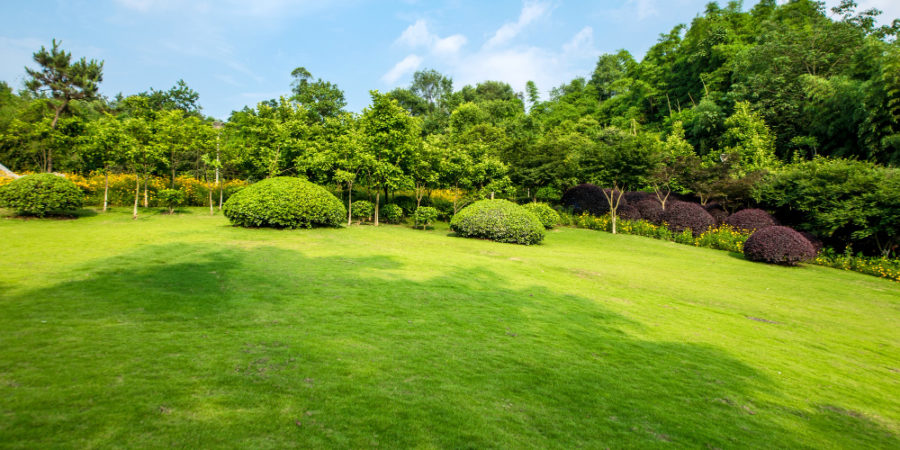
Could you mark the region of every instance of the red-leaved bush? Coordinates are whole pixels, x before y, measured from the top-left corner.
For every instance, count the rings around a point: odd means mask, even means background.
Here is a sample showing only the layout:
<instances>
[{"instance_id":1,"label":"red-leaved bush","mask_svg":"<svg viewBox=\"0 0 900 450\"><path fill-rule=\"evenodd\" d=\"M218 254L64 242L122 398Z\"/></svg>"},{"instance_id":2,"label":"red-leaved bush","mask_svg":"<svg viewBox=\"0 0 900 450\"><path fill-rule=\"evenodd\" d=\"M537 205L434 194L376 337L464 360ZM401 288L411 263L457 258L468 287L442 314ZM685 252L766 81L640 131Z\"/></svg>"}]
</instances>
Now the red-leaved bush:
<instances>
[{"instance_id":1,"label":"red-leaved bush","mask_svg":"<svg viewBox=\"0 0 900 450\"><path fill-rule=\"evenodd\" d=\"M561 204L572 209L572 213L579 214L586 212L592 215L599 216L610 213L609 202L606 196L610 194L610 189L602 189L594 184L586 183L569 188L563 195L561 199ZM628 204L627 199L623 196L619 202L620 207ZM622 193L615 190L613 200L617 199Z\"/></svg>"},{"instance_id":2,"label":"red-leaved bush","mask_svg":"<svg viewBox=\"0 0 900 450\"><path fill-rule=\"evenodd\" d=\"M816 252L813 246L803 235L789 227L779 226L770 226L756 231L748 238L743 247L744 255L748 260L785 265L795 265L800 262L815 259Z\"/></svg>"},{"instance_id":3,"label":"red-leaved bush","mask_svg":"<svg viewBox=\"0 0 900 450\"><path fill-rule=\"evenodd\" d=\"M634 206L627 204L617 208L617 216L623 219L630 220L639 220L643 218L639 210Z\"/></svg>"},{"instance_id":4,"label":"red-leaved bush","mask_svg":"<svg viewBox=\"0 0 900 450\"><path fill-rule=\"evenodd\" d=\"M745 209L736 212L725 219L725 223L740 231L751 233L756 230L760 230L769 226L778 225L778 222L767 212L760 209Z\"/></svg>"},{"instance_id":5,"label":"red-leaved bush","mask_svg":"<svg viewBox=\"0 0 900 450\"><path fill-rule=\"evenodd\" d=\"M695 237L705 232L709 227L715 226L715 221L711 215L698 203L684 202L667 203L666 207L661 216L662 220L668 224L668 228L675 232L680 233L686 229L690 229Z\"/></svg>"}]
</instances>

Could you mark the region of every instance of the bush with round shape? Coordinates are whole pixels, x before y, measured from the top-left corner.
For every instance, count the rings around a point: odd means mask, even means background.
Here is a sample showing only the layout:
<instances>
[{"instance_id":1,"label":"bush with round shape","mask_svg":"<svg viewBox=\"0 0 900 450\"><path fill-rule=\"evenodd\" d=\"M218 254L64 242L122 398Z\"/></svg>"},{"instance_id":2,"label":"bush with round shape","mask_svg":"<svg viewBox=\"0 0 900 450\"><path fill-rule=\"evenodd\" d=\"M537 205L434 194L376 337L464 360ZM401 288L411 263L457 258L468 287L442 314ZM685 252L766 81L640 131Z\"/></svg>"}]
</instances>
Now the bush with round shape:
<instances>
[{"instance_id":1,"label":"bush with round shape","mask_svg":"<svg viewBox=\"0 0 900 450\"><path fill-rule=\"evenodd\" d=\"M767 212L760 209L750 208L752 209L744 209L736 212L725 219L725 223L738 230L750 233L756 230L760 230L770 226L778 225L777 221Z\"/></svg>"},{"instance_id":2,"label":"bush with round shape","mask_svg":"<svg viewBox=\"0 0 900 450\"><path fill-rule=\"evenodd\" d=\"M633 205L643 200L650 199L656 199L656 195L654 193L643 191L626 191L623 197L627 202L628 204Z\"/></svg>"},{"instance_id":3,"label":"bush with round shape","mask_svg":"<svg viewBox=\"0 0 900 450\"><path fill-rule=\"evenodd\" d=\"M358 200L351 203L351 211L352 217L356 219L360 222L364 221L371 220L374 215L374 204L366 200Z\"/></svg>"},{"instance_id":4,"label":"bush with round shape","mask_svg":"<svg viewBox=\"0 0 900 450\"><path fill-rule=\"evenodd\" d=\"M799 233L807 239L813 247L816 254L818 254L824 248L824 244L822 240L812 233L805 231L799 231Z\"/></svg>"},{"instance_id":5,"label":"bush with round shape","mask_svg":"<svg viewBox=\"0 0 900 450\"><path fill-rule=\"evenodd\" d=\"M402 221L403 215L403 209L399 206L395 204L387 204L379 207L379 220L387 223L394 224L398 224Z\"/></svg>"},{"instance_id":6,"label":"bush with round shape","mask_svg":"<svg viewBox=\"0 0 900 450\"><path fill-rule=\"evenodd\" d=\"M14 210L19 215L32 215L40 217L53 214L76 210L83 205L84 193L75 183L61 176L47 173L24 176L14 180L0 188L0 206Z\"/></svg>"},{"instance_id":7,"label":"bush with round shape","mask_svg":"<svg viewBox=\"0 0 900 450\"><path fill-rule=\"evenodd\" d=\"M167 208L169 214L173 214L175 209L176 208L184 203L186 197L183 191L175 189L165 189L157 192L156 196L159 204Z\"/></svg>"},{"instance_id":8,"label":"bush with round shape","mask_svg":"<svg viewBox=\"0 0 900 450\"><path fill-rule=\"evenodd\" d=\"M415 226L421 226L423 230L428 226L433 224L438 218L439 212L436 208L432 207L424 206L420 206L415 210L414 214L414 218Z\"/></svg>"},{"instance_id":9,"label":"bush with round shape","mask_svg":"<svg viewBox=\"0 0 900 450\"><path fill-rule=\"evenodd\" d=\"M616 212L618 217L622 219L634 221L639 220L643 218L639 209L637 207L627 204L618 207Z\"/></svg>"},{"instance_id":10,"label":"bush with round shape","mask_svg":"<svg viewBox=\"0 0 900 450\"><path fill-rule=\"evenodd\" d=\"M459 211L451 220L450 227L458 236L493 240L498 242L513 243L526 245L537 244L544 238L545 228L537 218L522 207L508 200L483 200L475 202Z\"/></svg>"},{"instance_id":11,"label":"bush with round shape","mask_svg":"<svg viewBox=\"0 0 900 450\"><path fill-rule=\"evenodd\" d=\"M662 221L663 210L658 200L654 199L646 199L638 202L635 206L643 219L655 224L660 224Z\"/></svg>"},{"instance_id":12,"label":"bush with round shape","mask_svg":"<svg viewBox=\"0 0 900 450\"><path fill-rule=\"evenodd\" d=\"M770 226L755 231L746 241L743 248L745 257L749 260L784 265L796 265L800 262L814 259L816 255L813 245L800 233L788 227L780 226Z\"/></svg>"},{"instance_id":13,"label":"bush with round shape","mask_svg":"<svg viewBox=\"0 0 900 450\"><path fill-rule=\"evenodd\" d=\"M559 224L561 219L559 214L546 203L528 203L522 206L523 208L534 215L543 225L546 229L550 229Z\"/></svg>"},{"instance_id":14,"label":"bush with round shape","mask_svg":"<svg viewBox=\"0 0 900 450\"><path fill-rule=\"evenodd\" d=\"M669 229L677 233L690 229L695 238L711 227L715 225L715 221L711 215L698 203L686 202L674 202L668 204L661 217L662 221L667 223Z\"/></svg>"},{"instance_id":15,"label":"bush with round shape","mask_svg":"<svg viewBox=\"0 0 900 450\"><path fill-rule=\"evenodd\" d=\"M223 206L224 215L236 226L250 227L297 228L308 228L320 226L337 227L345 220L346 210L341 201L324 188L308 181L291 177L277 177L264 180L249 186L234 194Z\"/></svg>"},{"instance_id":16,"label":"bush with round shape","mask_svg":"<svg viewBox=\"0 0 900 450\"><path fill-rule=\"evenodd\" d=\"M561 204L566 207L571 209L574 214L580 214L586 212L592 215L599 216L610 213L609 202L604 192L609 195L610 189L602 189L594 184L586 183L569 188L563 195L561 199ZM624 197L620 200L619 207L628 203ZM616 196L620 192L616 191Z\"/></svg>"}]
</instances>

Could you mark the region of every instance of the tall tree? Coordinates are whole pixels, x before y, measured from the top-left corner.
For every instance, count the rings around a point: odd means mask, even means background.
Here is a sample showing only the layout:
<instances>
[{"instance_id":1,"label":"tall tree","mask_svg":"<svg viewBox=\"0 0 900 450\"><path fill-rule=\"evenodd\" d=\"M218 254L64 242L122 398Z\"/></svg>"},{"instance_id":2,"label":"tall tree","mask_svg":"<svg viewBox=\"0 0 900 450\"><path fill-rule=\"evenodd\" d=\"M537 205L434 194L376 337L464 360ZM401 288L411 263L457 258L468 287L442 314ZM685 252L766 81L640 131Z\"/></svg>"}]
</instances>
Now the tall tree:
<instances>
[{"instance_id":1,"label":"tall tree","mask_svg":"<svg viewBox=\"0 0 900 450\"><path fill-rule=\"evenodd\" d=\"M71 53L63 51L58 46L62 43L52 39L52 46L49 51L43 45L39 52L33 53L33 59L41 67L37 69L25 68L29 78L25 83L26 87L37 94L47 93L55 101L53 105L54 115L50 127L55 130L62 113L66 111L73 100L90 100L97 96L99 84L102 80L103 62L83 58L73 63ZM52 152L48 152L45 169L45 172L53 172L53 161Z\"/></svg>"},{"instance_id":2,"label":"tall tree","mask_svg":"<svg viewBox=\"0 0 900 450\"><path fill-rule=\"evenodd\" d=\"M298 67L290 73L293 78L292 89L294 94L290 99L300 104L313 113L321 123L328 117L336 117L347 104L343 92L336 84L318 79L314 80L312 75L305 67Z\"/></svg>"}]
</instances>

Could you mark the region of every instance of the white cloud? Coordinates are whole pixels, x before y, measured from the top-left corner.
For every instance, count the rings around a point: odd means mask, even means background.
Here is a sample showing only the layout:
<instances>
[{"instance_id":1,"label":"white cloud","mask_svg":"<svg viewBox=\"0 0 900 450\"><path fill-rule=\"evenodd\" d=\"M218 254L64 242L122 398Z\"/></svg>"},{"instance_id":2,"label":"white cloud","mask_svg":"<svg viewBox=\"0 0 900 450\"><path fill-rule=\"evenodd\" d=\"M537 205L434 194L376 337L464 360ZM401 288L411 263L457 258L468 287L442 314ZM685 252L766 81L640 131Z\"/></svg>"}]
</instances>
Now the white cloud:
<instances>
[{"instance_id":1,"label":"white cloud","mask_svg":"<svg viewBox=\"0 0 900 450\"><path fill-rule=\"evenodd\" d=\"M517 22L513 22L507 23L500 27L486 43L483 47L488 48L497 47L510 41L522 32L526 27L549 11L549 4L540 2L529 1L524 4Z\"/></svg>"},{"instance_id":2,"label":"white cloud","mask_svg":"<svg viewBox=\"0 0 900 450\"><path fill-rule=\"evenodd\" d=\"M442 38L436 34L429 31L427 24L424 20L420 19L406 29L395 42L413 48L428 48L431 52L446 55L457 53L467 42L466 37L460 34L457 34Z\"/></svg>"},{"instance_id":3,"label":"white cloud","mask_svg":"<svg viewBox=\"0 0 900 450\"><path fill-rule=\"evenodd\" d=\"M575 35L570 41L563 45L563 51L566 53L573 53L586 52L596 53L593 48L593 29L587 25Z\"/></svg>"},{"instance_id":4,"label":"white cloud","mask_svg":"<svg viewBox=\"0 0 900 450\"><path fill-rule=\"evenodd\" d=\"M415 54L411 54L396 64L386 73L381 78L386 84L393 84L403 76L414 71L421 65L423 58Z\"/></svg>"},{"instance_id":5,"label":"white cloud","mask_svg":"<svg viewBox=\"0 0 900 450\"><path fill-rule=\"evenodd\" d=\"M655 0L628 0L625 5L632 7L635 15L636 15L639 21L658 14L657 4Z\"/></svg>"}]
</instances>

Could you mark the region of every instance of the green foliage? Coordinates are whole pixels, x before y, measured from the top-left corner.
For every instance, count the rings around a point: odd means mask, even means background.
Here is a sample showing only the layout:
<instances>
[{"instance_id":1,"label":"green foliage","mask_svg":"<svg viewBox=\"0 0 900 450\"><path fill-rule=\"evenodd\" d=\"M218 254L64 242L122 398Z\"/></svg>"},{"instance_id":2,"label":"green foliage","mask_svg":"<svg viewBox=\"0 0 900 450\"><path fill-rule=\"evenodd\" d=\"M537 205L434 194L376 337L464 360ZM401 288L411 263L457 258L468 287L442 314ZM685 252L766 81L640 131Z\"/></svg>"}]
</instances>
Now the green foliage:
<instances>
[{"instance_id":1,"label":"green foliage","mask_svg":"<svg viewBox=\"0 0 900 450\"><path fill-rule=\"evenodd\" d=\"M560 216L555 210L545 203L535 203L527 203L523 205L524 209L534 215L543 225L547 229L551 229L560 223Z\"/></svg>"},{"instance_id":2,"label":"green foliage","mask_svg":"<svg viewBox=\"0 0 900 450\"><path fill-rule=\"evenodd\" d=\"M392 224L398 224L402 222L403 216L403 209L399 206L395 204L385 204L379 208L379 212L380 216L384 222Z\"/></svg>"},{"instance_id":3,"label":"green foliage","mask_svg":"<svg viewBox=\"0 0 900 450\"><path fill-rule=\"evenodd\" d=\"M33 215L41 217L55 213L62 213L80 208L83 204L84 194L73 182L63 177L52 174L35 174L21 177L5 185L0 188L0 207L9 208L21 215Z\"/></svg>"},{"instance_id":4,"label":"green foliage","mask_svg":"<svg viewBox=\"0 0 900 450\"><path fill-rule=\"evenodd\" d=\"M318 226L337 227L345 220L346 210L336 197L325 189L308 181L290 177L277 177L264 180L247 187L233 195L225 204L223 208L224 214L233 225L245 227L305 228Z\"/></svg>"},{"instance_id":5,"label":"green foliage","mask_svg":"<svg viewBox=\"0 0 900 450\"><path fill-rule=\"evenodd\" d=\"M420 206L415 210L414 215L414 220L415 226L420 226L424 229L428 226L433 224L437 220L439 212L435 207Z\"/></svg>"},{"instance_id":6,"label":"green foliage","mask_svg":"<svg viewBox=\"0 0 900 450\"><path fill-rule=\"evenodd\" d=\"M466 207L453 216L450 224L452 229L458 236L488 239L500 242L513 243L527 245L538 244L544 237L544 227L540 220L520 206L507 200L481 200Z\"/></svg>"},{"instance_id":7,"label":"green foliage","mask_svg":"<svg viewBox=\"0 0 900 450\"><path fill-rule=\"evenodd\" d=\"M535 194L535 198L543 202L548 203L555 203L559 202L562 195L560 191L556 188L551 186L546 186L538 189Z\"/></svg>"},{"instance_id":8,"label":"green foliage","mask_svg":"<svg viewBox=\"0 0 900 450\"><path fill-rule=\"evenodd\" d=\"M163 189L156 194L159 204L167 208L169 213L170 214L174 213L175 208L184 204L186 197L185 193L183 191L176 189Z\"/></svg>"},{"instance_id":9,"label":"green foliage","mask_svg":"<svg viewBox=\"0 0 900 450\"><path fill-rule=\"evenodd\" d=\"M351 211L352 217L357 219L359 222L366 221L371 221L374 215L374 204L366 200L358 200L352 202L351 207Z\"/></svg>"}]
</instances>

